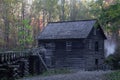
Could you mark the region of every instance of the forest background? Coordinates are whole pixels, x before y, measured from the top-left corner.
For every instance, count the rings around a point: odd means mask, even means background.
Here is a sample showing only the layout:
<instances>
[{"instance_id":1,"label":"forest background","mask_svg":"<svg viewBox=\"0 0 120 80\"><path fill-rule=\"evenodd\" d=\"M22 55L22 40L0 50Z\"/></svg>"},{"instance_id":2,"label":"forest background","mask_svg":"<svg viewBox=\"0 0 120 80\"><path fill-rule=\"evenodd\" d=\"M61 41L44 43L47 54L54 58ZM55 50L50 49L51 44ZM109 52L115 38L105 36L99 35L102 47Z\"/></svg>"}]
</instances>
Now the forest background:
<instances>
[{"instance_id":1,"label":"forest background","mask_svg":"<svg viewBox=\"0 0 120 80\"><path fill-rule=\"evenodd\" d=\"M118 56L119 55L120 57L120 48L119 50L120 44L120 0L0 0L0 51L20 50L29 49L35 47L37 47L37 38L38 34L42 31L47 24L48 22L67 21L81 20L90 19L98 19L98 20L104 31L107 37L107 40L105 44L106 52L107 56L111 54L113 56L114 54Z\"/></svg>"}]
</instances>

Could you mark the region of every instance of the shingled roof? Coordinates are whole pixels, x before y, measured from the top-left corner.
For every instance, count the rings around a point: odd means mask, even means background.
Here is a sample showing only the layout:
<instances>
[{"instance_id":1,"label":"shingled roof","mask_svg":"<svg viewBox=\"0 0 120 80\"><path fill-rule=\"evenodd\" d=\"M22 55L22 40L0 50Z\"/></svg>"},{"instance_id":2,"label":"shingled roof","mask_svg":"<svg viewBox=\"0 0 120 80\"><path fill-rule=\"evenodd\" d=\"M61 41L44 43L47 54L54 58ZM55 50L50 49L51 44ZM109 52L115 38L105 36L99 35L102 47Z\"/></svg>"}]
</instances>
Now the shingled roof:
<instances>
[{"instance_id":1,"label":"shingled roof","mask_svg":"<svg viewBox=\"0 0 120 80\"><path fill-rule=\"evenodd\" d=\"M38 35L38 39L42 40L45 39L73 39L82 38L86 38L89 34L97 20L93 19L94 20L86 20L74 21L70 21L58 22L54 22L48 23L48 24L42 32Z\"/></svg>"}]
</instances>

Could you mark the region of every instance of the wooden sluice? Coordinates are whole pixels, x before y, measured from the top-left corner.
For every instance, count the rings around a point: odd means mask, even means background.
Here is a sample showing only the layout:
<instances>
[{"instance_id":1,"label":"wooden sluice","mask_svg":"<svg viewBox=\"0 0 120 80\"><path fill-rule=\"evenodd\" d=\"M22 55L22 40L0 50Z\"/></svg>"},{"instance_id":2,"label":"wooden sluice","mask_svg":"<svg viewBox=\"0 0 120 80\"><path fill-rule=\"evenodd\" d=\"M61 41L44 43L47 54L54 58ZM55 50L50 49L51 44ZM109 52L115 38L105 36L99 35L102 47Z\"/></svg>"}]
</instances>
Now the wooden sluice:
<instances>
[{"instance_id":1,"label":"wooden sluice","mask_svg":"<svg viewBox=\"0 0 120 80\"><path fill-rule=\"evenodd\" d=\"M37 55L35 51L34 54L32 50L28 50L30 51L15 51L1 52L0 55L0 80L3 78L7 78L7 80L14 80L15 78L22 77L28 75L40 74L44 71L47 70L46 64L45 63L42 57L41 58L41 53L39 52L37 52Z\"/></svg>"}]
</instances>

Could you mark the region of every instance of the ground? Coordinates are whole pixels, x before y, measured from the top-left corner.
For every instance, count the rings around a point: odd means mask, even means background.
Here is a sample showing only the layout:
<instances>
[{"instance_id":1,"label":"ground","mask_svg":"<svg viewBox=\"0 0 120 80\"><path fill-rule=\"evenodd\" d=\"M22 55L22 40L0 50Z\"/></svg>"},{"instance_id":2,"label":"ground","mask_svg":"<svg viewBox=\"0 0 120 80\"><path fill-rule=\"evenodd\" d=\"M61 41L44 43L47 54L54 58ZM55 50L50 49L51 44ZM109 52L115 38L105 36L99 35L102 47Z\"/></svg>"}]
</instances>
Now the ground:
<instances>
[{"instance_id":1,"label":"ground","mask_svg":"<svg viewBox=\"0 0 120 80\"><path fill-rule=\"evenodd\" d=\"M105 79L105 75L106 73L110 73L112 71L77 71L77 72L66 74L62 74L47 76L37 76L28 78L18 79L21 80L108 80L106 79Z\"/></svg>"}]
</instances>

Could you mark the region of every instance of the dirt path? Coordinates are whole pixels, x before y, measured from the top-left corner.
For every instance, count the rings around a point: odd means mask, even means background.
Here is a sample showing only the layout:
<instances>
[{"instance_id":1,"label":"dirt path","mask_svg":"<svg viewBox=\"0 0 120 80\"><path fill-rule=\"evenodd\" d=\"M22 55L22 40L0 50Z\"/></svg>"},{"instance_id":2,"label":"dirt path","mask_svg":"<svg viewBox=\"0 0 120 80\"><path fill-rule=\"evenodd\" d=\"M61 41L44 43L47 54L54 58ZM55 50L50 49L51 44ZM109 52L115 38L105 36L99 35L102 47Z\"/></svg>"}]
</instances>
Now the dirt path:
<instances>
[{"instance_id":1,"label":"dirt path","mask_svg":"<svg viewBox=\"0 0 120 80\"><path fill-rule=\"evenodd\" d=\"M104 80L104 74L112 72L110 71L79 71L75 73L66 74L62 74L50 76L44 76L46 77L42 76L38 76L30 78L18 79L21 80Z\"/></svg>"}]
</instances>

